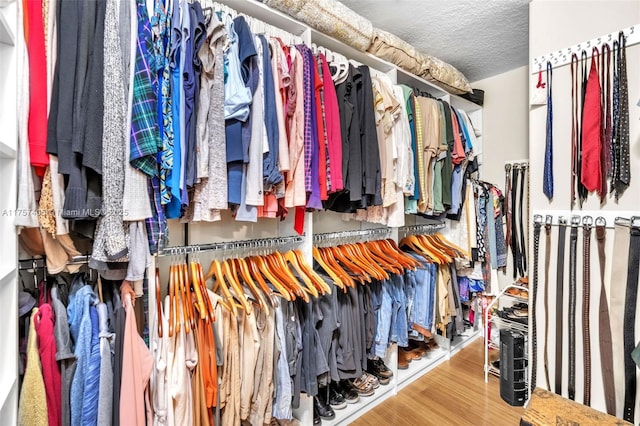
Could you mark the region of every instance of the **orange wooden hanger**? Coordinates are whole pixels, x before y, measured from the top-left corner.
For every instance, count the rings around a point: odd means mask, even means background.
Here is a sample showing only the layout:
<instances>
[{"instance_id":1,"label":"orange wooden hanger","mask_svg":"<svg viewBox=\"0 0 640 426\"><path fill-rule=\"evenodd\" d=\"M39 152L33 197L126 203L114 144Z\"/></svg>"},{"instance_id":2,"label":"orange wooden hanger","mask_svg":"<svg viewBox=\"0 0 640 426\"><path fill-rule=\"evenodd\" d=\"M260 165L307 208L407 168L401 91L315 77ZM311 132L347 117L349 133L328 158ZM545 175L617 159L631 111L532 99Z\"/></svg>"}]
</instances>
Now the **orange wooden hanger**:
<instances>
[{"instance_id":1,"label":"orange wooden hanger","mask_svg":"<svg viewBox=\"0 0 640 426\"><path fill-rule=\"evenodd\" d=\"M159 338L163 338L163 324L162 303L160 282L159 271L156 267L155 274L155 282L156 302L157 316L158 330L158 334Z\"/></svg>"},{"instance_id":2,"label":"orange wooden hanger","mask_svg":"<svg viewBox=\"0 0 640 426\"><path fill-rule=\"evenodd\" d=\"M319 250L314 246L312 249L312 254L314 259L320 266L329 276L333 280L334 284L345 291L345 285L340 277L336 273L325 261L322 257Z\"/></svg>"}]
</instances>

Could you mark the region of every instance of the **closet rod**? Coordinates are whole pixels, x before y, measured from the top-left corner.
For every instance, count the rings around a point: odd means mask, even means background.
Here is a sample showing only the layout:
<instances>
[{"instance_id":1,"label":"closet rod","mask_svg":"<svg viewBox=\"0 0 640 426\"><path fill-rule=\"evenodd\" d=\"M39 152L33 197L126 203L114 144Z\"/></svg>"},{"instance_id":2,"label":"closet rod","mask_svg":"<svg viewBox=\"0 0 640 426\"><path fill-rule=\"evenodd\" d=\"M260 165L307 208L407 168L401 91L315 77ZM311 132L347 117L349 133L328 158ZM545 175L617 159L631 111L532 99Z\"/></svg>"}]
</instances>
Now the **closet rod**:
<instances>
[{"instance_id":1,"label":"closet rod","mask_svg":"<svg viewBox=\"0 0 640 426\"><path fill-rule=\"evenodd\" d=\"M614 40L617 40L619 32L622 31L626 38L626 46L628 47L640 43L640 24L639 24L618 31L603 35L587 41L582 42L570 47L565 48L533 58L530 68L531 74L535 74L541 71L545 71L546 67L547 61L551 62L552 68L560 67L571 63L571 57L574 52L579 56L582 50L586 50L587 57L591 57L593 47L600 48L602 44L607 43L612 44Z\"/></svg>"},{"instance_id":2,"label":"closet rod","mask_svg":"<svg viewBox=\"0 0 640 426\"><path fill-rule=\"evenodd\" d=\"M399 234L402 233L404 237L411 235L420 234L425 234L432 233L438 230L442 229L446 227L445 223L435 223L430 224L424 224L405 226L399 228L398 230Z\"/></svg>"},{"instance_id":3,"label":"closet rod","mask_svg":"<svg viewBox=\"0 0 640 426\"><path fill-rule=\"evenodd\" d=\"M24 270L39 269L46 268L46 257L37 258L19 259L18 261L20 264L18 270ZM79 256L74 256L71 260L67 261L67 265L80 265L87 264L89 261L90 255L81 255ZM23 266L22 263L26 263L30 263L26 266Z\"/></svg>"},{"instance_id":4,"label":"closet rod","mask_svg":"<svg viewBox=\"0 0 640 426\"><path fill-rule=\"evenodd\" d=\"M387 235L391 232L391 228L372 228L372 229L345 231L332 232L328 233L316 234L313 236L313 240L314 244L323 242L332 241L340 239L353 238L363 238L367 237Z\"/></svg>"},{"instance_id":5,"label":"closet rod","mask_svg":"<svg viewBox=\"0 0 640 426\"><path fill-rule=\"evenodd\" d=\"M279 237L262 239L244 240L231 242L213 243L204 244L167 247L159 252L157 256L170 256L183 255L208 251L227 250L250 249L264 249L280 247L286 245L302 243L304 240L303 236L295 236Z\"/></svg>"}]
</instances>

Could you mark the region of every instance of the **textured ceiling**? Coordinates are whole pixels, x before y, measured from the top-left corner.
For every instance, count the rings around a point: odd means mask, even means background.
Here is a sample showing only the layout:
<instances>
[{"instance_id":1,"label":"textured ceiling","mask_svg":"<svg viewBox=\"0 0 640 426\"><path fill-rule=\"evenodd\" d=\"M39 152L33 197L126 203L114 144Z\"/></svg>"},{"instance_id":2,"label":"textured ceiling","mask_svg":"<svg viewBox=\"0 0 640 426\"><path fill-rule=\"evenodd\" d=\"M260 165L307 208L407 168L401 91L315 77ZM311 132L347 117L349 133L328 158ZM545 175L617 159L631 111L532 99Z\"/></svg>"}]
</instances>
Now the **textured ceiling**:
<instances>
[{"instance_id":1,"label":"textured ceiling","mask_svg":"<svg viewBox=\"0 0 640 426\"><path fill-rule=\"evenodd\" d=\"M392 33L412 44L420 51L446 61L461 71L472 82L528 64L528 8L529 0L377 0L340 0L346 5L372 22L374 26Z\"/></svg>"}]
</instances>

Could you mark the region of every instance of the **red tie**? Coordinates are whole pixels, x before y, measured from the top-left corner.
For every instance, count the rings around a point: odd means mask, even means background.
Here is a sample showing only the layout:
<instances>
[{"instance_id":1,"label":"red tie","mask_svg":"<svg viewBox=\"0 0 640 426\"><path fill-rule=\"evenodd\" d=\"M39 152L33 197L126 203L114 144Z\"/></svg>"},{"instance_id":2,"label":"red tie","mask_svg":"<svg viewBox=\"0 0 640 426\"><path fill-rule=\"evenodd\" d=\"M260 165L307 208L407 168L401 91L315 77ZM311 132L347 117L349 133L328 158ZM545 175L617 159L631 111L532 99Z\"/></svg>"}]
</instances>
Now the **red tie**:
<instances>
[{"instance_id":1,"label":"red tie","mask_svg":"<svg viewBox=\"0 0 640 426\"><path fill-rule=\"evenodd\" d=\"M598 48L594 48L592 52L592 59L590 71L586 87L586 92L584 100L584 106L582 132L582 152L581 175L581 181L584 186L589 192L601 190L602 183L601 162L601 94L597 64L599 57Z\"/></svg>"}]
</instances>

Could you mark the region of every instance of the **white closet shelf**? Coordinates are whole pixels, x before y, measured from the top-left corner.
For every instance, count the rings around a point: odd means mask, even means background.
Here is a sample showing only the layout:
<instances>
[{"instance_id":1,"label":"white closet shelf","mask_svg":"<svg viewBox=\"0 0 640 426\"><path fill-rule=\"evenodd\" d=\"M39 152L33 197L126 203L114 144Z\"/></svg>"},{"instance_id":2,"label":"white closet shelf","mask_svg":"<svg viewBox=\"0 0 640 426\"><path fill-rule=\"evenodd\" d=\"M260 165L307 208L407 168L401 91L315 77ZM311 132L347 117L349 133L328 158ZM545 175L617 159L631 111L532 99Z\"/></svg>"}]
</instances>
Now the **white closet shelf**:
<instances>
[{"instance_id":1,"label":"white closet shelf","mask_svg":"<svg viewBox=\"0 0 640 426\"><path fill-rule=\"evenodd\" d=\"M398 388L399 390L403 388L421 377L426 373L433 369L448 359L448 351L441 347L428 351L427 356L417 360L411 360L407 369L398 370Z\"/></svg>"},{"instance_id":2,"label":"white closet shelf","mask_svg":"<svg viewBox=\"0 0 640 426\"><path fill-rule=\"evenodd\" d=\"M341 425L348 425L383 401L396 394L395 390L396 388L394 378L388 385L380 385L373 395L366 397L360 396L360 402L353 404L347 404L346 408L338 410L334 410L335 414L335 418L331 420L323 420L321 424L330 426Z\"/></svg>"},{"instance_id":3,"label":"white closet shelf","mask_svg":"<svg viewBox=\"0 0 640 426\"><path fill-rule=\"evenodd\" d=\"M404 84L408 86L415 86L417 81L421 87L420 88L424 89L435 97L440 98L449 94L446 91L429 81L413 74L405 70L398 67L397 70L397 84Z\"/></svg>"},{"instance_id":4,"label":"white closet shelf","mask_svg":"<svg viewBox=\"0 0 640 426\"><path fill-rule=\"evenodd\" d=\"M456 336L451 344L450 351L450 356L454 355L458 352L463 349L474 341L482 336L483 332L482 327L477 330L473 330L471 329L467 330L460 335Z\"/></svg>"},{"instance_id":5,"label":"white closet shelf","mask_svg":"<svg viewBox=\"0 0 640 426\"><path fill-rule=\"evenodd\" d=\"M8 22L3 13L0 12L0 43L10 45L12 46L15 45L15 37L13 32Z\"/></svg>"},{"instance_id":6,"label":"white closet shelf","mask_svg":"<svg viewBox=\"0 0 640 426\"><path fill-rule=\"evenodd\" d=\"M0 408L4 407L4 405L7 401L9 395L17 383L17 376L5 375L0 381Z\"/></svg>"},{"instance_id":7,"label":"white closet shelf","mask_svg":"<svg viewBox=\"0 0 640 426\"><path fill-rule=\"evenodd\" d=\"M2 283L5 279L11 275L16 272L16 265L0 265L0 283Z\"/></svg>"},{"instance_id":8,"label":"white closet shelf","mask_svg":"<svg viewBox=\"0 0 640 426\"><path fill-rule=\"evenodd\" d=\"M16 157L16 152L15 148L12 147L0 140L0 159L15 159Z\"/></svg>"},{"instance_id":9,"label":"white closet shelf","mask_svg":"<svg viewBox=\"0 0 640 426\"><path fill-rule=\"evenodd\" d=\"M228 6L238 12L257 19L286 31L296 36L300 36L307 30L307 26L291 17L258 1L252 0L220 0L219 2Z\"/></svg>"},{"instance_id":10,"label":"white closet shelf","mask_svg":"<svg viewBox=\"0 0 640 426\"><path fill-rule=\"evenodd\" d=\"M369 53L358 50L332 37L312 28L310 31L311 33L311 42L315 44L319 47L323 47L335 53L341 54L347 58L368 66L376 70L386 73L396 69L396 66Z\"/></svg>"},{"instance_id":11,"label":"white closet shelf","mask_svg":"<svg viewBox=\"0 0 640 426\"><path fill-rule=\"evenodd\" d=\"M457 95L451 95L450 104L456 108L465 110L468 113L478 110L481 110L483 107Z\"/></svg>"}]
</instances>

